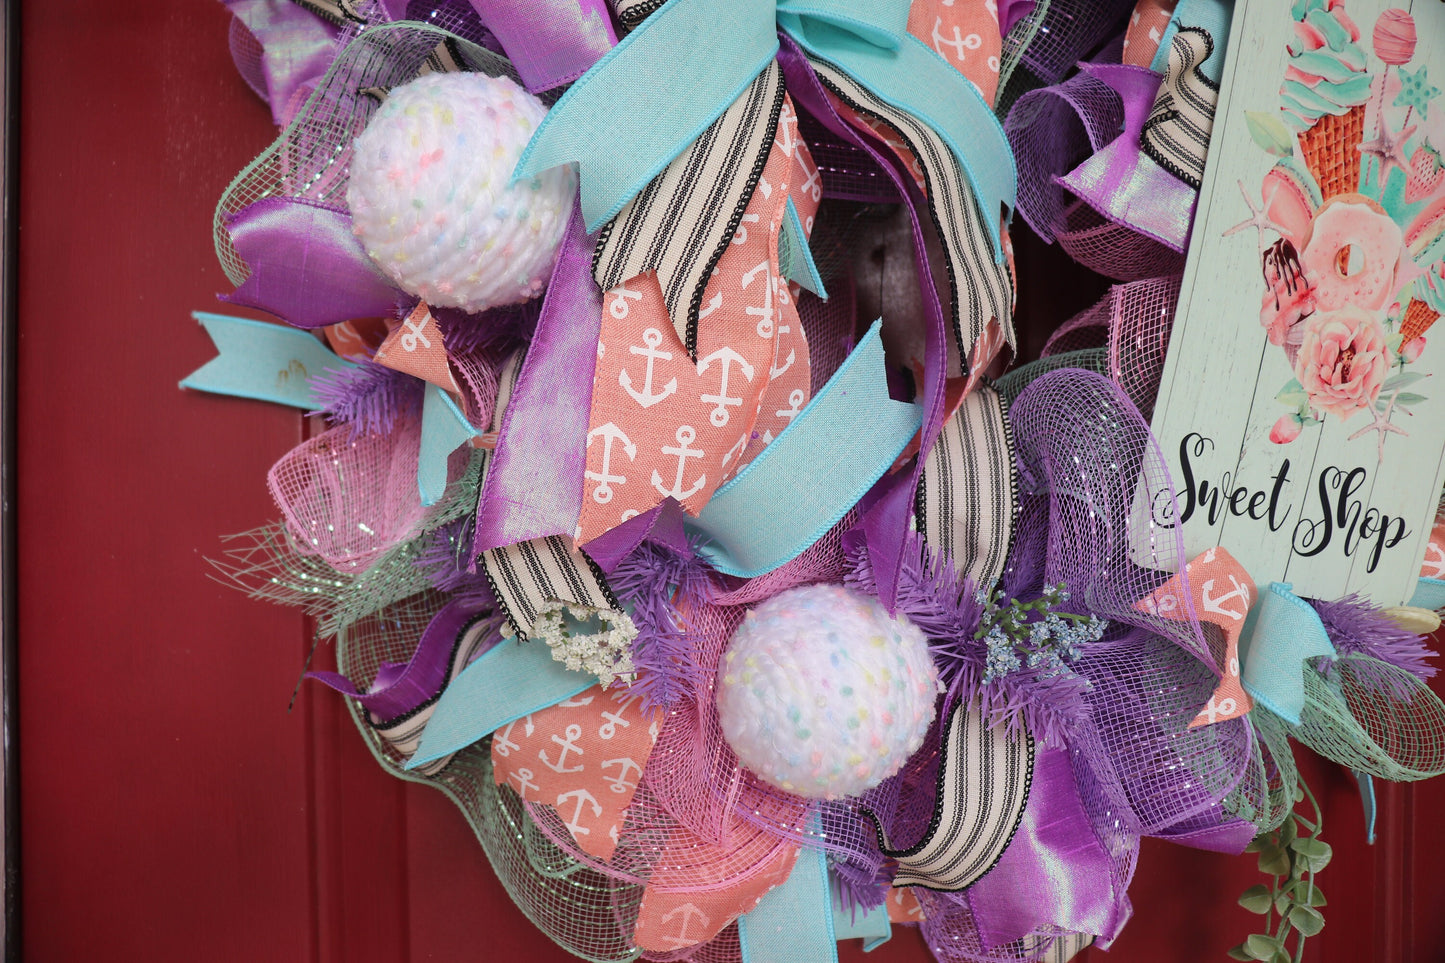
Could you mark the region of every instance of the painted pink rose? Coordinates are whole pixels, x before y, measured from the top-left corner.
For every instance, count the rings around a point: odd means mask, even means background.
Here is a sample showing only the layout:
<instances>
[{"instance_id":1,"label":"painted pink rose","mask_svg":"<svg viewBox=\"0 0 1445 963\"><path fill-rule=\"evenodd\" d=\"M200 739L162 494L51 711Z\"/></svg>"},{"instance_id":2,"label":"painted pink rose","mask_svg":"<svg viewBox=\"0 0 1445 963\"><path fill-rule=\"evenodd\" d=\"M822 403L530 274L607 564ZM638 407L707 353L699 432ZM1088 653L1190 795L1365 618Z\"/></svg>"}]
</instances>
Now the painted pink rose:
<instances>
[{"instance_id":1,"label":"painted pink rose","mask_svg":"<svg viewBox=\"0 0 1445 963\"><path fill-rule=\"evenodd\" d=\"M1300 416L1292 413L1281 416L1273 426L1269 435L1270 441L1275 444L1288 444L1297 439L1302 429L1302 420Z\"/></svg>"},{"instance_id":2,"label":"painted pink rose","mask_svg":"<svg viewBox=\"0 0 1445 963\"><path fill-rule=\"evenodd\" d=\"M1372 314L1352 304L1338 310L1313 314L1305 321L1302 341L1295 365L1295 374L1306 393L1313 411L1347 419L1356 412L1374 404L1394 360L1386 344L1386 334L1381 322Z\"/></svg>"},{"instance_id":3,"label":"painted pink rose","mask_svg":"<svg viewBox=\"0 0 1445 963\"><path fill-rule=\"evenodd\" d=\"M1407 363L1414 363L1421 355L1426 345L1426 339L1423 335L1415 338L1403 345L1399 356Z\"/></svg>"}]
</instances>

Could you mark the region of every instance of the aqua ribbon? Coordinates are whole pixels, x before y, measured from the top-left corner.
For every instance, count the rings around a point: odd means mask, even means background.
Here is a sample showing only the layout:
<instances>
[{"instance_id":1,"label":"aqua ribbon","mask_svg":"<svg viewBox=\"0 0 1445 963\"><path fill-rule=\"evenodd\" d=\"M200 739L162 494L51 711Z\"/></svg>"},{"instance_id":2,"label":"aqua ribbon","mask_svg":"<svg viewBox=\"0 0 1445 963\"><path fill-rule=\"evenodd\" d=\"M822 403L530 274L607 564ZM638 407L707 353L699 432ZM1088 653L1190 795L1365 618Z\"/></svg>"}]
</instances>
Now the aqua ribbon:
<instances>
[{"instance_id":1,"label":"aqua ribbon","mask_svg":"<svg viewBox=\"0 0 1445 963\"><path fill-rule=\"evenodd\" d=\"M795 558L825 534L880 479L919 429L921 414L919 407L889 399L879 321L875 323L835 374L785 430L734 478L717 490L696 519L688 522L688 529L702 539L700 551L720 572L746 578L762 575ZM779 492L789 492L786 510L780 511Z\"/></svg>"},{"instance_id":2,"label":"aqua ribbon","mask_svg":"<svg viewBox=\"0 0 1445 963\"><path fill-rule=\"evenodd\" d=\"M1245 629L1250 641L1243 659L1242 685L1252 698L1289 723L1299 726L1305 702L1304 676L1307 658L1335 655L1336 650L1319 616L1311 605L1293 594L1288 583L1273 582L1250 614L1252 629Z\"/></svg>"},{"instance_id":3,"label":"aqua ribbon","mask_svg":"<svg viewBox=\"0 0 1445 963\"><path fill-rule=\"evenodd\" d=\"M1415 592L1409 603L1411 606L1434 610L1445 608L1445 580L1426 577L1420 577Z\"/></svg>"},{"instance_id":4,"label":"aqua ribbon","mask_svg":"<svg viewBox=\"0 0 1445 963\"><path fill-rule=\"evenodd\" d=\"M312 380L323 372L355 369L356 365L337 356L311 333L286 326L205 312L193 312L192 316L203 325L218 351L218 356L182 380L180 387L292 406L306 410L318 409L321 403L311 390Z\"/></svg>"},{"instance_id":5,"label":"aqua ribbon","mask_svg":"<svg viewBox=\"0 0 1445 963\"><path fill-rule=\"evenodd\" d=\"M733 103L777 54L779 28L813 56L842 70L887 102L928 124L946 143L969 180L992 233L997 257L1002 257L998 219L1003 207L1013 208L1017 183L1012 154L997 118L972 83L907 30L908 0L669 0L574 83L543 120L512 174L515 181L570 162L579 163L582 209L589 234L614 216Z\"/></svg>"},{"instance_id":6,"label":"aqua ribbon","mask_svg":"<svg viewBox=\"0 0 1445 963\"><path fill-rule=\"evenodd\" d=\"M417 476L418 489L422 505L429 506L436 504L444 492L447 483L448 461L453 452L481 432L472 425L450 395L435 384L427 383L425 388L419 448Z\"/></svg>"},{"instance_id":7,"label":"aqua ribbon","mask_svg":"<svg viewBox=\"0 0 1445 963\"><path fill-rule=\"evenodd\" d=\"M513 721L570 698L596 684L596 677L569 670L551 658L552 649L541 641L519 642L505 639L472 662L443 691L415 754L405 766L410 770L464 748Z\"/></svg>"},{"instance_id":8,"label":"aqua ribbon","mask_svg":"<svg viewBox=\"0 0 1445 963\"><path fill-rule=\"evenodd\" d=\"M838 957L826 858L823 850L805 848L800 852L792 872L784 883L765 894L754 909L737 919L742 963L766 963L770 961L787 961L791 963L836 963ZM817 826L816 815L811 824Z\"/></svg>"},{"instance_id":9,"label":"aqua ribbon","mask_svg":"<svg viewBox=\"0 0 1445 963\"><path fill-rule=\"evenodd\" d=\"M826 301L829 297L812 255L807 232L804 228L799 214L791 196L786 201L784 217L779 234L778 247L780 273Z\"/></svg>"}]
</instances>

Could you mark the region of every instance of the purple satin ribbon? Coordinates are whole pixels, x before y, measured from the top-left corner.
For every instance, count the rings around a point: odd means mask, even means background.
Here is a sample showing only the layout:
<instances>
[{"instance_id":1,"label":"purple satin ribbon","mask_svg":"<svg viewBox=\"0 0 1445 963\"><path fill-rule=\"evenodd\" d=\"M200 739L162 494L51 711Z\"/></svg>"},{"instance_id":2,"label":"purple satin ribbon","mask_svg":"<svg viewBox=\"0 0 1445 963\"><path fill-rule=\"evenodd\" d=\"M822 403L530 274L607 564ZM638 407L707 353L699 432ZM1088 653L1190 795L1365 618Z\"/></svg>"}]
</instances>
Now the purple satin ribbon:
<instances>
[{"instance_id":1,"label":"purple satin ribbon","mask_svg":"<svg viewBox=\"0 0 1445 963\"><path fill-rule=\"evenodd\" d=\"M288 0L225 0L227 8L250 32L263 48L261 64L267 101L276 124L283 127L289 119L285 114L298 88L321 77L336 57L338 29Z\"/></svg>"},{"instance_id":2,"label":"purple satin ribbon","mask_svg":"<svg viewBox=\"0 0 1445 963\"><path fill-rule=\"evenodd\" d=\"M576 204L556 262L536 330L501 423L497 443L478 504L473 556L487 550L551 535L573 535L581 510L591 396L601 321L601 293L590 272L594 239L587 236Z\"/></svg>"},{"instance_id":3,"label":"purple satin ribbon","mask_svg":"<svg viewBox=\"0 0 1445 963\"><path fill-rule=\"evenodd\" d=\"M221 301L267 311L300 328L314 328L356 318L390 316L407 297L377 270L353 235L349 215L292 198L273 197L257 201L231 217L226 225L236 249L251 271L249 278L230 295L221 295Z\"/></svg>"},{"instance_id":4,"label":"purple satin ribbon","mask_svg":"<svg viewBox=\"0 0 1445 963\"><path fill-rule=\"evenodd\" d=\"M787 37L780 34L779 61L788 90L798 107L847 143L861 149L889 176L909 213L915 249L915 260L926 317L923 402L922 448L911 476L885 476L875 487L876 501L862 514L857 528L866 540L880 600L891 613L896 609L897 588L909 515L926 456L941 431L944 413L948 326L931 273L918 211L925 203L911 177L902 171L896 159L882 154L866 137L838 116L802 51Z\"/></svg>"},{"instance_id":5,"label":"purple satin ribbon","mask_svg":"<svg viewBox=\"0 0 1445 963\"><path fill-rule=\"evenodd\" d=\"M1114 893L1112 861L1095 836L1081 802L1067 752L1053 748L1036 755L1031 793L1019 829L998 863L965 893L985 949L1012 942L1047 925L1112 940L1127 920L1129 906L1125 892Z\"/></svg>"},{"instance_id":6,"label":"purple satin ribbon","mask_svg":"<svg viewBox=\"0 0 1445 963\"><path fill-rule=\"evenodd\" d=\"M998 16L1002 35L1006 36L1019 21L1033 12L1036 6L1036 0L1001 0L998 4Z\"/></svg>"},{"instance_id":7,"label":"purple satin ribbon","mask_svg":"<svg viewBox=\"0 0 1445 963\"><path fill-rule=\"evenodd\" d=\"M1110 86L1123 99L1124 133L1059 181L1107 219L1157 240L1173 250L1182 253L1186 247L1198 195L1194 189L1165 170L1140 150L1140 135L1154 103L1161 76L1141 67L1082 63L1079 67Z\"/></svg>"},{"instance_id":8,"label":"purple satin ribbon","mask_svg":"<svg viewBox=\"0 0 1445 963\"><path fill-rule=\"evenodd\" d=\"M528 90L534 93L552 89L577 79L618 43L604 0L469 0L482 22L498 39Z\"/></svg>"},{"instance_id":9,"label":"purple satin ribbon","mask_svg":"<svg viewBox=\"0 0 1445 963\"><path fill-rule=\"evenodd\" d=\"M1238 856L1260 831L1254 824L1225 813L1222 803L1216 803L1211 808L1179 825L1151 835L1172 843L1206 851Z\"/></svg>"},{"instance_id":10,"label":"purple satin ribbon","mask_svg":"<svg viewBox=\"0 0 1445 963\"><path fill-rule=\"evenodd\" d=\"M680 552L691 552L684 527L684 513L680 503L669 497L648 511L625 521L583 546L589 557L608 575L645 540L651 540Z\"/></svg>"},{"instance_id":11,"label":"purple satin ribbon","mask_svg":"<svg viewBox=\"0 0 1445 963\"><path fill-rule=\"evenodd\" d=\"M383 662L369 690L361 693L348 678L338 673L327 671L309 672L306 677L320 682L345 695L356 699L377 722L386 722L410 713L436 697L448 680L453 652L463 631L479 614L477 610L455 601L442 608L428 624L411 659L406 664Z\"/></svg>"}]
</instances>

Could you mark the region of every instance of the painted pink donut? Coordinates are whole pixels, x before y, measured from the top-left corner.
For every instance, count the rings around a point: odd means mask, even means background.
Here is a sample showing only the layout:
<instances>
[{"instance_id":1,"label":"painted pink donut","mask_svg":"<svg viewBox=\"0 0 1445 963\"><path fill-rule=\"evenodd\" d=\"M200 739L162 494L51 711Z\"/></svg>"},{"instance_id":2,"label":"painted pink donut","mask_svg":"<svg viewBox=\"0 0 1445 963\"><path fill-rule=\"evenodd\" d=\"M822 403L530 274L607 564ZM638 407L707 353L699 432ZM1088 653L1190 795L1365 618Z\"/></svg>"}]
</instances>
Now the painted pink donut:
<instances>
[{"instance_id":1,"label":"painted pink donut","mask_svg":"<svg viewBox=\"0 0 1445 963\"><path fill-rule=\"evenodd\" d=\"M1331 200L1315 215L1307 242L1299 258L1313 289L1318 310L1332 311L1351 304L1373 312L1384 308L1394 296L1396 272L1403 249L1402 230L1378 205L1359 195L1343 195Z\"/></svg>"}]
</instances>

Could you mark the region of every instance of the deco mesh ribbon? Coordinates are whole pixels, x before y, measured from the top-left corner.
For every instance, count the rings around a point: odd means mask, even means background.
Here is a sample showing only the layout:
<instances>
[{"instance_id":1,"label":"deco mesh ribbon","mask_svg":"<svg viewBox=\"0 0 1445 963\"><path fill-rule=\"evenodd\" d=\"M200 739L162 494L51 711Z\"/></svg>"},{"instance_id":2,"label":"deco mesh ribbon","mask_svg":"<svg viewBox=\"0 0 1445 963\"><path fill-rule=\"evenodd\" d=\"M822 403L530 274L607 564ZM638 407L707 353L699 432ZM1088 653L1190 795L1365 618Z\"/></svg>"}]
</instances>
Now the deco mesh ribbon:
<instances>
[{"instance_id":1,"label":"deco mesh ribbon","mask_svg":"<svg viewBox=\"0 0 1445 963\"><path fill-rule=\"evenodd\" d=\"M1158 389L1227 30L1227 5L1087 2L594 0L229 1L236 65L284 129L221 197L214 236L235 304L276 315L286 326L198 314L221 354L182 385L319 411L328 425L278 461L267 479L282 519L229 541L217 567L253 595L304 609L335 648L336 670L310 673L344 698L369 749L390 773L440 789L460 808L517 907L550 939L585 960L834 960L837 938L887 939L893 925L917 925L940 961L1062 961L1121 932L1142 836L1234 854L1287 818L1297 778L1290 738L1364 775L1415 780L1445 771L1445 708L1427 687L1424 643L1363 599L1301 600L1277 583L1256 603L1253 577L1222 550L1189 560L1177 534L1151 529L1132 507L1138 484L1173 491L1146 421ZM862 792L805 797L767 783L741 764L720 723L716 695L733 635L760 605L816 583L836 584L924 636L940 688L921 748ZM377 264L347 205L356 141L393 91L428 74L502 77L478 111L513 124L512 98L536 96L547 112L519 158L476 141L419 143L413 160L374 172L417 238L448 237L445 193L407 201L424 168L459 163L509 190L487 223L522 219L541 173L575 163L578 189L539 297L462 309L430 305ZM1119 283L1098 306L1059 325L1039 360L991 380L1013 353L1015 280L1006 220L1014 207L1038 234ZM922 311L858 319L853 271L879 206L901 208L911 238ZM754 696L841 730L884 703L879 692L787 684ZM1445 522L1440 523L1416 604L1445 604ZM890 643L838 624L833 655ZM819 772L848 760L825 758L826 733L795 732ZM504 268L510 247L455 242Z\"/></svg>"}]
</instances>

